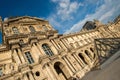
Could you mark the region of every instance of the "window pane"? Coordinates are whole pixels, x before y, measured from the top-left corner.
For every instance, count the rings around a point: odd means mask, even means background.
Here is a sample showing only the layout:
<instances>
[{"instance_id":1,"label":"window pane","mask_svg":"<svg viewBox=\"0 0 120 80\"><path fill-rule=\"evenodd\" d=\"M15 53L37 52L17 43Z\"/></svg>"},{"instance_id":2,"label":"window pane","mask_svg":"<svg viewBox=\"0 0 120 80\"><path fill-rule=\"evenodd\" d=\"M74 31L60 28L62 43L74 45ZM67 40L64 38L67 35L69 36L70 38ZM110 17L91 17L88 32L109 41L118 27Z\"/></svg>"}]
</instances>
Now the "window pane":
<instances>
[{"instance_id":1,"label":"window pane","mask_svg":"<svg viewBox=\"0 0 120 80\"><path fill-rule=\"evenodd\" d=\"M35 32L35 30L33 26L30 26L29 28L31 32Z\"/></svg>"},{"instance_id":2,"label":"window pane","mask_svg":"<svg viewBox=\"0 0 120 80\"><path fill-rule=\"evenodd\" d=\"M19 34L19 32L17 28L15 27L12 28L12 29L14 33L15 34Z\"/></svg>"},{"instance_id":3,"label":"window pane","mask_svg":"<svg viewBox=\"0 0 120 80\"><path fill-rule=\"evenodd\" d=\"M30 53L31 52L25 52L26 57L29 63L30 64L34 63L34 61Z\"/></svg>"},{"instance_id":4,"label":"window pane","mask_svg":"<svg viewBox=\"0 0 120 80\"><path fill-rule=\"evenodd\" d=\"M50 56L54 55L52 51L47 44L43 44L42 47L45 53Z\"/></svg>"}]
</instances>

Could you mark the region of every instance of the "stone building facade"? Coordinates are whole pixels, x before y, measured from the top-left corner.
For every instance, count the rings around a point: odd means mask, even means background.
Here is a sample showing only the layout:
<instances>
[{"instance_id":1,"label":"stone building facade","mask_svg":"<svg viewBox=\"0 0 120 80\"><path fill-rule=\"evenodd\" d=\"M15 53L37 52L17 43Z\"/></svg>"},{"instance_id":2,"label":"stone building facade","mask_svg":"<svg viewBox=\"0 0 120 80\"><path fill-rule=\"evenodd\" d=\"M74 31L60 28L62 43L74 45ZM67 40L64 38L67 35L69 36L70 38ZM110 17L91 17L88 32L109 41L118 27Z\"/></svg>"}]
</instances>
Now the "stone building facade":
<instances>
[{"instance_id":1,"label":"stone building facade","mask_svg":"<svg viewBox=\"0 0 120 80\"><path fill-rule=\"evenodd\" d=\"M0 46L0 80L68 80L72 77L77 77L81 78L82 77L94 67L98 61L98 57L94 46L94 39L101 38L111 38L120 37L120 21L119 19L112 23L109 23L105 25L96 20L94 20L94 22L88 22L85 24L83 29L79 32L71 34L58 34L58 31L53 28L49 23L48 21L39 18L27 16L24 16L20 17L9 18L3 22L0 18L0 26L2 33L2 43ZM91 23L94 27L91 26L90 29L88 28ZM103 57L104 55L106 55L101 53Z\"/></svg>"}]
</instances>

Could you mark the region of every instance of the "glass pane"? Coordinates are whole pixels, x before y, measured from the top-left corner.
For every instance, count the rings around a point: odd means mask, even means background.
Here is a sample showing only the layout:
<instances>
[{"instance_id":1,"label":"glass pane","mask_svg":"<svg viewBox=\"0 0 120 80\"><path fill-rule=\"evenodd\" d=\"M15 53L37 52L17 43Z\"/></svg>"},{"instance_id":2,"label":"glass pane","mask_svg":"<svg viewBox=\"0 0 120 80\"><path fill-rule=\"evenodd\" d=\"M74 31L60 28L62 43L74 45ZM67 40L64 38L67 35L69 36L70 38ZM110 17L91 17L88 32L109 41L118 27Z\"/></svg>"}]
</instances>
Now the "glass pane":
<instances>
[{"instance_id":1,"label":"glass pane","mask_svg":"<svg viewBox=\"0 0 120 80\"><path fill-rule=\"evenodd\" d=\"M42 47L44 51L47 55L52 56L53 54L52 50L51 50L47 44L43 44Z\"/></svg>"},{"instance_id":2,"label":"glass pane","mask_svg":"<svg viewBox=\"0 0 120 80\"><path fill-rule=\"evenodd\" d=\"M30 26L29 28L31 32L35 32L35 30L33 26Z\"/></svg>"},{"instance_id":3,"label":"glass pane","mask_svg":"<svg viewBox=\"0 0 120 80\"><path fill-rule=\"evenodd\" d=\"M35 62L34 61L30 53L31 52L25 52L25 54L29 63L31 64Z\"/></svg>"},{"instance_id":4,"label":"glass pane","mask_svg":"<svg viewBox=\"0 0 120 80\"><path fill-rule=\"evenodd\" d=\"M18 34L19 32L17 28L15 27L12 28L12 29L15 34Z\"/></svg>"}]
</instances>

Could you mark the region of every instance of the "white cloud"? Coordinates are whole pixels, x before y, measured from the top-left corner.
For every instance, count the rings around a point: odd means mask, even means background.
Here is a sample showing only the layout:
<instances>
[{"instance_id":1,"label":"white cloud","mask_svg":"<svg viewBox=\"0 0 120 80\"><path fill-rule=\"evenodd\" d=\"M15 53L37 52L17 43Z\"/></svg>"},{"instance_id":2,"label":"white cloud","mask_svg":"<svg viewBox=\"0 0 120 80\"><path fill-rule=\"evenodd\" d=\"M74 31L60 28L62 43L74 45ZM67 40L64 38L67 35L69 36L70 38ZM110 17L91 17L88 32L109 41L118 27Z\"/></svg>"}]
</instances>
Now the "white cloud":
<instances>
[{"instance_id":1,"label":"white cloud","mask_svg":"<svg viewBox=\"0 0 120 80\"><path fill-rule=\"evenodd\" d=\"M58 4L57 9L57 14L55 15L59 16L60 19L64 21L66 20L73 19L73 15L71 14L75 13L76 13L76 12L80 6L83 6L83 4L76 1L71 2L70 0L53 0L51 1L57 4Z\"/></svg>"},{"instance_id":2,"label":"white cloud","mask_svg":"<svg viewBox=\"0 0 120 80\"><path fill-rule=\"evenodd\" d=\"M111 10L107 12L103 15L102 14L101 18L98 19L101 21L103 21L113 15L115 9L112 8Z\"/></svg>"},{"instance_id":3,"label":"white cloud","mask_svg":"<svg viewBox=\"0 0 120 80\"><path fill-rule=\"evenodd\" d=\"M48 19L52 25L53 27L61 27L60 23L59 22L57 22L56 17L55 15L51 15L50 17L48 17ZM51 16L52 16L52 17Z\"/></svg>"},{"instance_id":4,"label":"white cloud","mask_svg":"<svg viewBox=\"0 0 120 80\"><path fill-rule=\"evenodd\" d=\"M103 4L99 7L96 9L95 13L86 15L86 17L82 20L81 20L77 23L73 25L70 29L71 30L67 30L65 33L75 32L81 29L85 22L89 20L97 19L105 23L109 20L115 15L116 15L120 14L120 7L119 3L120 5L120 0L104 0L104 4Z\"/></svg>"}]
</instances>

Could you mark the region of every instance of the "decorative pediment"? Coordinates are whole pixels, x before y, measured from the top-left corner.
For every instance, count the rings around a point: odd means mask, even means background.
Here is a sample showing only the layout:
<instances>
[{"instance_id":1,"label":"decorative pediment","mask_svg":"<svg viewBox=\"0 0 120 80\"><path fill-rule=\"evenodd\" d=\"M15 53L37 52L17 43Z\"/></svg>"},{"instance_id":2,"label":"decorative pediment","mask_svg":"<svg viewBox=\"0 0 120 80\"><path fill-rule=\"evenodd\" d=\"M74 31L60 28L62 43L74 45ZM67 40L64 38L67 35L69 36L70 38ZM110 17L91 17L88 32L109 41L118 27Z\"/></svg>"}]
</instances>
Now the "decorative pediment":
<instances>
[{"instance_id":1,"label":"decorative pediment","mask_svg":"<svg viewBox=\"0 0 120 80\"><path fill-rule=\"evenodd\" d=\"M39 21L46 21L46 20L39 18L27 16L22 16L24 17L17 17L8 19L6 22L12 22L19 21L26 22Z\"/></svg>"}]
</instances>

